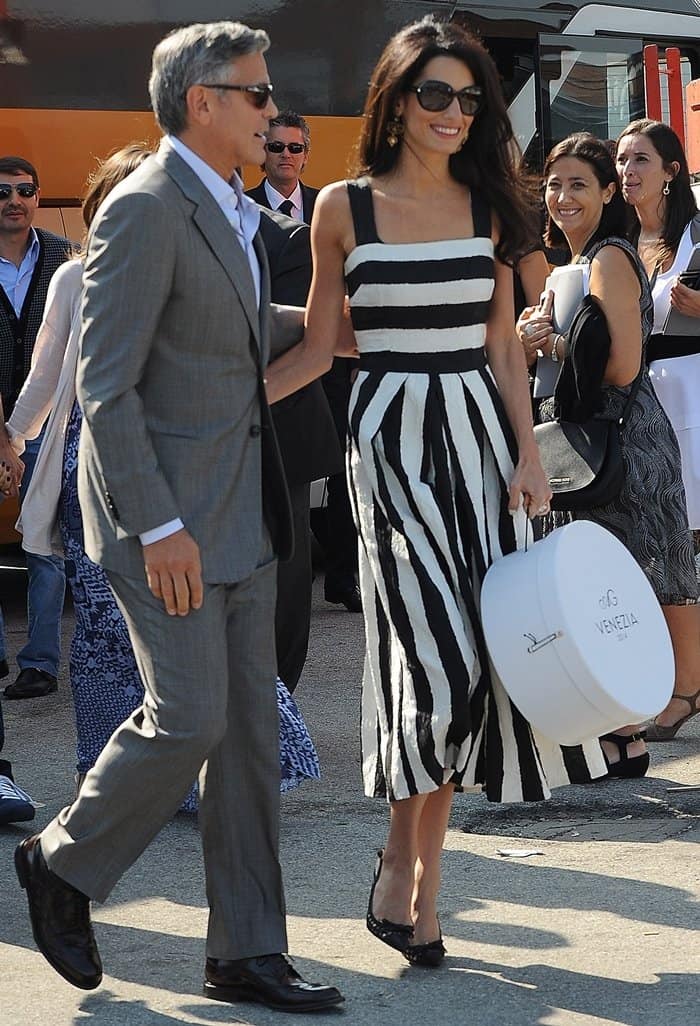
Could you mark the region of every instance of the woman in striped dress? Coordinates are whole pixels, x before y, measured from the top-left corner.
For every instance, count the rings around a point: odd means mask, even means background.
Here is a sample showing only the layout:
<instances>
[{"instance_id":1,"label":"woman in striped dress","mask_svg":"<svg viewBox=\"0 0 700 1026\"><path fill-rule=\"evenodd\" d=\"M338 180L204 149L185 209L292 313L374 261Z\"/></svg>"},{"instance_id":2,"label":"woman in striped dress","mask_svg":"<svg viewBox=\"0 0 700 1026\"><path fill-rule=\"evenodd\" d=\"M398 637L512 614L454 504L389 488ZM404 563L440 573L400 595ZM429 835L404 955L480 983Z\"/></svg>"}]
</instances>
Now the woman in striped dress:
<instances>
[{"instance_id":1,"label":"woman in striped dress","mask_svg":"<svg viewBox=\"0 0 700 1026\"><path fill-rule=\"evenodd\" d=\"M304 341L268 369L268 391L274 400L327 368L346 283L361 362L350 405L349 474L360 543L360 577L367 636L362 719L363 774L367 794L387 796L391 811L389 837L372 886L367 918L368 929L415 964L436 965L445 954L435 909L440 879L439 860L455 787L480 784L493 802L546 799L551 786L605 774L599 746L563 750L537 735L510 702L488 659L479 614L480 587L491 561L523 543L526 518L547 512L550 494L534 441L524 355L514 333L512 273L507 263L525 248L530 232L528 200L512 171L513 139L494 66L480 44L457 27L427 18L398 32L382 54L371 81L360 145L361 179L328 187L318 199L313 222L314 271Z\"/></svg>"}]
</instances>

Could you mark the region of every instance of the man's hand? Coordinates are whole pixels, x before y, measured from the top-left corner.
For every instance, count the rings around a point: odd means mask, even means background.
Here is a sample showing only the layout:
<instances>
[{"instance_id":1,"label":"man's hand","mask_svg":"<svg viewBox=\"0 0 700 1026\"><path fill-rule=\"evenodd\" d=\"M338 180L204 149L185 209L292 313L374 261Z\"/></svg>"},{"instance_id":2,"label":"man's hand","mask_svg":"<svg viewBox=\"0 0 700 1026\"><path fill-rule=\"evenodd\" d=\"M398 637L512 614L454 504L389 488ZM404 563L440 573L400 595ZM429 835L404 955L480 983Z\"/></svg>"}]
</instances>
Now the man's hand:
<instances>
[{"instance_id":1,"label":"man's hand","mask_svg":"<svg viewBox=\"0 0 700 1026\"><path fill-rule=\"evenodd\" d=\"M343 315L339 336L336 341L334 356L338 357L353 358L357 358L359 354L356 340L351 319L350 305L347 295L344 300Z\"/></svg>"},{"instance_id":2,"label":"man's hand","mask_svg":"<svg viewBox=\"0 0 700 1026\"><path fill-rule=\"evenodd\" d=\"M163 539L143 547L143 551L147 583L153 595L162 600L169 615L186 616L191 609L200 609L203 601L203 589L201 573L201 564L198 545L184 528Z\"/></svg>"}]
</instances>

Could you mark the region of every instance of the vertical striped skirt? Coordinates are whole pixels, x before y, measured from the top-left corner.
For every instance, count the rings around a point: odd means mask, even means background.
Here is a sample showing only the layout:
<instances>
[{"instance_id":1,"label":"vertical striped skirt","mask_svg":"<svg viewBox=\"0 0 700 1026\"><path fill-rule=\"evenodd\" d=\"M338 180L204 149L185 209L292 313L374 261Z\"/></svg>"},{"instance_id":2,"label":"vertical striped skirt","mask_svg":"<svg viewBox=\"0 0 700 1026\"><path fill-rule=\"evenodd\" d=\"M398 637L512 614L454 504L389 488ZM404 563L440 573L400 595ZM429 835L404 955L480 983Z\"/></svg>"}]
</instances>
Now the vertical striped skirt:
<instances>
[{"instance_id":1,"label":"vertical striped skirt","mask_svg":"<svg viewBox=\"0 0 700 1026\"><path fill-rule=\"evenodd\" d=\"M485 365L467 371L432 372L437 354L428 354L409 371L399 360L393 370L374 359L362 360L350 403L349 478L353 510L360 538L360 576L367 640L362 707L362 764L366 794L400 800L452 783L458 787L480 785L491 801L529 801L547 798L551 787L590 780L607 772L598 742L564 749L538 734L511 703L489 660L481 627L479 600L482 581L492 561L524 544L525 516L508 514L508 489L514 468L515 442L493 377Z\"/></svg>"}]
</instances>

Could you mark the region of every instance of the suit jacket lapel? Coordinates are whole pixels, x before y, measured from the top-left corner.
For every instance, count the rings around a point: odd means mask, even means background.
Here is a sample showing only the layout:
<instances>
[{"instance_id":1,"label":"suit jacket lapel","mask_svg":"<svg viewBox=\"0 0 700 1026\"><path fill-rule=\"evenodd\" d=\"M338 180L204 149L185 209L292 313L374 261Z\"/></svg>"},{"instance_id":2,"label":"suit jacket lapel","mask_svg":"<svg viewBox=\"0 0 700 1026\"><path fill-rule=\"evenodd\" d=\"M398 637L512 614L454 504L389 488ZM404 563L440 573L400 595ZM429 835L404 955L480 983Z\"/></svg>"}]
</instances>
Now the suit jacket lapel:
<instances>
[{"instance_id":1,"label":"suit jacket lapel","mask_svg":"<svg viewBox=\"0 0 700 1026\"><path fill-rule=\"evenodd\" d=\"M261 335L260 314L257 307L255 288L248 259L232 227L209 191L190 167L164 140L161 145L156 158L194 206L192 218L208 245L223 267L238 295L256 341L257 347L261 347ZM264 270L261 262L261 309L262 305L262 287L266 282L269 302L269 277L266 264ZM256 253L261 257L256 244Z\"/></svg>"},{"instance_id":2,"label":"suit jacket lapel","mask_svg":"<svg viewBox=\"0 0 700 1026\"><path fill-rule=\"evenodd\" d=\"M305 223L310 224L312 219L316 196L316 192L302 183L301 186L304 211L304 219Z\"/></svg>"}]
</instances>

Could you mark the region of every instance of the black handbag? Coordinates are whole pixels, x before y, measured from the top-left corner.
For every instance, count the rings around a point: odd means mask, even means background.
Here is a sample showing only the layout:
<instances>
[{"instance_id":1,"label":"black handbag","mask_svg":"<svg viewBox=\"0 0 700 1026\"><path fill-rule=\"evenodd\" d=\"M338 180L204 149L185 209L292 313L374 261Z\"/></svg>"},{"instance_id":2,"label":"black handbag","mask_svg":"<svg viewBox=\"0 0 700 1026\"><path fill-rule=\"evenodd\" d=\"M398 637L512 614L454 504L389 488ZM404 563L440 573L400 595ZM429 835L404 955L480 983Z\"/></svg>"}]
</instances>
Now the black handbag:
<instances>
[{"instance_id":1,"label":"black handbag","mask_svg":"<svg viewBox=\"0 0 700 1026\"><path fill-rule=\"evenodd\" d=\"M646 369L643 362L620 417L616 420L591 419L581 423L557 420L536 425L534 430L543 468L548 478L553 495L550 505L552 510L575 511L588 510L606 505L620 494L625 480L625 469L622 451L621 430L640 386Z\"/></svg>"}]
</instances>

